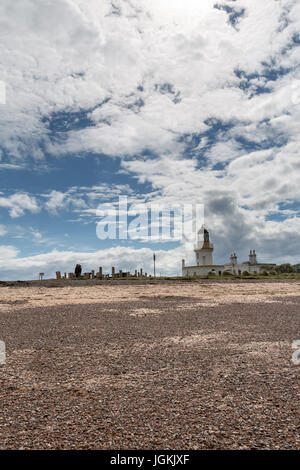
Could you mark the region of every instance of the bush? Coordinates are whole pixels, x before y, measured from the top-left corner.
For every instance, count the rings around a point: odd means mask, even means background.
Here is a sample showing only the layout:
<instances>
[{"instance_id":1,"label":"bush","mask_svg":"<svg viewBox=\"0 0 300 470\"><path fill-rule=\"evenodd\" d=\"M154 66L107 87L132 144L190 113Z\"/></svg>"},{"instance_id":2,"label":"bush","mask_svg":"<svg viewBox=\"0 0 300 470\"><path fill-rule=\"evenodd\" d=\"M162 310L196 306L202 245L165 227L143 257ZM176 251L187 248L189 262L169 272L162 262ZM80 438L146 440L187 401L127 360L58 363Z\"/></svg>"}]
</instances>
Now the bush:
<instances>
[{"instance_id":1,"label":"bush","mask_svg":"<svg viewBox=\"0 0 300 470\"><path fill-rule=\"evenodd\" d=\"M249 276L250 275L248 271L245 271L241 274L244 276Z\"/></svg>"},{"instance_id":2,"label":"bush","mask_svg":"<svg viewBox=\"0 0 300 470\"><path fill-rule=\"evenodd\" d=\"M281 264L283 265L278 266L275 268L277 273L291 273L295 272L295 269L291 264L287 263L285 264Z\"/></svg>"}]
</instances>

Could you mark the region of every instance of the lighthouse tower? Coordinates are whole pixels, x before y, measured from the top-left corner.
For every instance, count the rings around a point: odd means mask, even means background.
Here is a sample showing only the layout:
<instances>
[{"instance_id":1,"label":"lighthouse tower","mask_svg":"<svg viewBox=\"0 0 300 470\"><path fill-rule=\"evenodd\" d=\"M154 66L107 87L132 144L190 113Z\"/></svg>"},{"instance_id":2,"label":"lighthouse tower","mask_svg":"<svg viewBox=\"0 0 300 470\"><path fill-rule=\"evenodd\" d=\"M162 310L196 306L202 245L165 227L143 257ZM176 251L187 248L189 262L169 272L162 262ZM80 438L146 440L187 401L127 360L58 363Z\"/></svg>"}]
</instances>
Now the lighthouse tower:
<instances>
[{"instance_id":1,"label":"lighthouse tower","mask_svg":"<svg viewBox=\"0 0 300 470\"><path fill-rule=\"evenodd\" d=\"M257 265L257 259L255 250L250 250L249 259L249 264L252 265Z\"/></svg>"},{"instance_id":2,"label":"lighthouse tower","mask_svg":"<svg viewBox=\"0 0 300 470\"><path fill-rule=\"evenodd\" d=\"M197 238L197 242L194 248L195 253L196 257L196 262L197 266L213 266L213 251L214 249L213 244L210 243L209 234L208 230L203 226L198 232Z\"/></svg>"}]
</instances>

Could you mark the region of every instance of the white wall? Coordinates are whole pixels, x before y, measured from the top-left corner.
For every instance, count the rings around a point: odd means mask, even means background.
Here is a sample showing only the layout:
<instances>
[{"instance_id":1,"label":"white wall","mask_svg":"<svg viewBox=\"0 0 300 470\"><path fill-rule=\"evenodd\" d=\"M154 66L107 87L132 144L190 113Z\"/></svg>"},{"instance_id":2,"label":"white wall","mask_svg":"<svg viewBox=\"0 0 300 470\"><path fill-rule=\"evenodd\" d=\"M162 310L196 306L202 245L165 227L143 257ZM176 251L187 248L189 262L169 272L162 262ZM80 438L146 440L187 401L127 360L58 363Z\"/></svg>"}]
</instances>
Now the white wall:
<instances>
[{"instance_id":1,"label":"white wall","mask_svg":"<svg viewBox=\"0 0 300 470\"><path fill-rule=\"evenodd\" d=\"M215 272L217 276L219 275L219 271L223 271L224 270L224 266L191 266L189 267L184 267L182 271L182 276L186 276L190 277L197 276L205 276L209 274L211 272Z\"/></svg>"}]
</instances>

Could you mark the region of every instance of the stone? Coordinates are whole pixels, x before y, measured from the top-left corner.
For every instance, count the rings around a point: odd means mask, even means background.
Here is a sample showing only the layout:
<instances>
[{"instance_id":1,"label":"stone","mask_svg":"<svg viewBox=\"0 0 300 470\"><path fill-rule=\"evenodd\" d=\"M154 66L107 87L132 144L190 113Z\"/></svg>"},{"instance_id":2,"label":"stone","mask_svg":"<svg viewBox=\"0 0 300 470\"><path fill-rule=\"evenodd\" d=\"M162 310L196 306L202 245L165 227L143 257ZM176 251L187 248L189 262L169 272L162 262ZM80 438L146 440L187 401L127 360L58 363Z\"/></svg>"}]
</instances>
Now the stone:
<instances>
[{"instance_id":1,"label":"stone","mask_svg":"<svg viewBox=\"0 0 300 470\"><path fill-rule=\"evenodd\" d=\"M75 271L75 275L76 277L80 277L82 272L82 268L80 264L76 264Z\"/></svg>"}]
</instances>

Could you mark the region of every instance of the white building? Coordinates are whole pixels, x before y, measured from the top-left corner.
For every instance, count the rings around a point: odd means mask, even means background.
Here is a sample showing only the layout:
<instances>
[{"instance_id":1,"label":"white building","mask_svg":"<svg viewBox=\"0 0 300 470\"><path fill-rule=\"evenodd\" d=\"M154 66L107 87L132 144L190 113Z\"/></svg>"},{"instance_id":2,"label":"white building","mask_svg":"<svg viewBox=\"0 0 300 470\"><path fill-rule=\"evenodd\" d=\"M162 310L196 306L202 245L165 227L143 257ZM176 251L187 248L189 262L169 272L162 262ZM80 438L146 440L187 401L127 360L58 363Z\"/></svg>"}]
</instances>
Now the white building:
<instances>
[{"instance_id":1,"label":"white building","mask_svg":"<svg viewBox=\"0 0 300 470\"><path fill-rule=\"evenodd\" d=\"M276 267L276 264L264 263L258 263L255 250L251 250L249 256L249 260L240 264L239 265L236 253L232 254L230 257L230 262L223 265L213 265L213 254L214 246L210 241L209 232L204 226L198 231L197 242L194 248L196 259L196 266L185 266L185 260L182 260L182 276L192 277L193 276L205 276L211 273L220 276L224 273L238 274L243 274L244 272L256 274L267 269L272 269Z\"/></svg>"}]
</instances>

